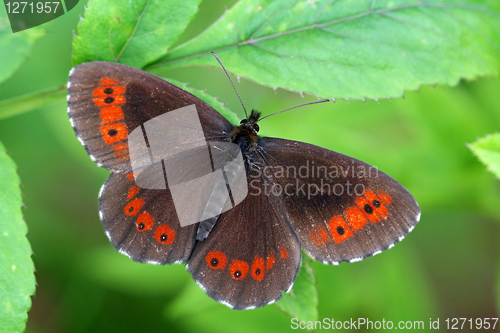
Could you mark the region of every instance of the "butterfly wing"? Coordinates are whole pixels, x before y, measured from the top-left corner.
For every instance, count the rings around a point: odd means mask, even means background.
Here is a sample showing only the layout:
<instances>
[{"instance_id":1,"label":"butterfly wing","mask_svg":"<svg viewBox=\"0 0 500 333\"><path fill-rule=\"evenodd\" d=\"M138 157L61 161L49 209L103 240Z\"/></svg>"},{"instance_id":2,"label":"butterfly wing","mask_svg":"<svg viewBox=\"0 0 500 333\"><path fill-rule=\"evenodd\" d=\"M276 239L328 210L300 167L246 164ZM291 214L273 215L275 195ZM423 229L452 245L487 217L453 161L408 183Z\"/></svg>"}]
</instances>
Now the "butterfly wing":
<instances>
[{"instance_id":1,"label":"butterfly wing","mask_svg":"<svg viewBox=\"0 0 500 333\"><path fill-rule=\"evenodd\" d=\"M70 120L78 138L82 143L93 160L105 168L117 171L127 171L131 170L128 144L127 140L128 136L134 129L147 121L167 112L195 104L205 136L208 141L222 141L232 129L232 125L219 113L203 101L191 94L162 79L144 71L120 64L107 62L91 62L76 66L70 72L68 84L68 112Z\"/></svg>"},{"instance_id":2,"label":"butterfly wing","mask_svg":"<svg viewBox=\"0 0 500 333\"><path fill-rule=\"evenodd\" d=\"M185 262L190 255L195 243L197 224L181 227L178 220L172 198L168 189L164 190L157 190L141 188L135 184L132 172L127 173L112 173L102 188L99 199L100 204L99 211L102 222L108 237L115 248L135 261L159 264L164 264L178 262Z\"/></svg>"},{"instance_id":3,"label":"butterfly wing","mask_svg":"<svg viewBox=\"0 0 500 333\"><path fill-rule=\"evenodd\" d=\"M245 309L263 306L282 298L282 291L288 291L292 286L301 263L301 253L300 244L291 227L284 217L284 212L278 198L273 196L267 196L264 191L265 184L270 184L265 178L255 178L250 174L248 178L253 180L252 186L261 190L259 194L255 193L251 196L250 189L247 197L237 206L221 215L206 239L197 243L187 264L187 268L197 282L207 294L219 302L236 309Z\"/></svg>"},{"instance_id":4,"label":"butterfly wing","mask_svg":"<svg viewBox=\"0 0 500 333\"><path fill-rule=\"evenodd\" d=\"M269 138L260 138L258 152L264 160L273 183L275 194L279 194L286 216L306 251L315 259L324 263L337 264L343 261L354 262L376 254L391 247L413 229L420 217L420 209L412 195L400 184L392 178L373 167L361 161L314 145L281 139Z\"/></svg>"}]
</instances>

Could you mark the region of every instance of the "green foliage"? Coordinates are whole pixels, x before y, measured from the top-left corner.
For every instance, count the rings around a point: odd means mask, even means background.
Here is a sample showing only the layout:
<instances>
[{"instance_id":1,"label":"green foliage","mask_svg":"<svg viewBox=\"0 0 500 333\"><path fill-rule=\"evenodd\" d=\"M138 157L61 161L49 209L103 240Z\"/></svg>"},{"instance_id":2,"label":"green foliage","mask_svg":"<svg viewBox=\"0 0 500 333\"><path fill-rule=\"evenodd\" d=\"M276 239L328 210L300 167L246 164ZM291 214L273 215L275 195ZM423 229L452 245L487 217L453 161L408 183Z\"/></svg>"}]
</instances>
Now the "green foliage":
<instances>
[{"instance_id":1,"label":"green foliage","mask_svg":"<svg viewBox=\"0 0 500 333\"><path fill-rule=\"evenodd\" d=\"M496 133L479 139L473 143L468 145L481 162L487 166L488 170L492 172L496 177L500 179L500 133Z\"/></svg>"},{"instance_id":2,"label":"green foliage","mask_svg":"<svg viewBox=\"0 0 500 333\"><path fill-rule=\"evenodd\" d=\"M73 64L76 65L84 62L100 60L104 61L119 62L131 66L140 68L162 56L171 44L175 42L195 14L200 0L179 1L167 1L133 0L125 4L121 1L111 0L93 0L88 2L88 7L84 17L78 25L78 35L74 37L73 48Z\"/></svg>"},{"instance_id":3,"label":"green foliage","mask_svg":"<svg viewBox=\"0 0 500 333\"><path fill-rule=\"evenodd\" d=\"M16 172L16 165L8 155L3 145L0 142L0 324L0 332L16 332L23 331L27 318L27 312L31 306L31 296L35 290L34 264L31 258L32 250L26 237L27 227L23 219L21 209L22 203L19 177Z\"/></svg>"},{"instance_id":4,"label":"green foliage","mask_svg":"<svg viewBox=\"0 0 500 333\"><path fill-rule=\"evenodd\" d=\"M225 65L236 75L250 78L261 84L301 91L329 98L374 99L402 96L405 90L416 90L423 84L456 84L461 77L471 79L481 75L497 74L500 39L500 14L485 7L451 1L431 1L425 2L412 0L400 1L335 1L245 0L239 2L213 25L198 37L173 50L150 68L167 68L191 65L216 65L209 52L214 50L224 61Z\"/></svg>"},{"instance_id":5,"label":"green foliage","mask_svg":"<svg viewBox=\"0 0 500 333\"><path fill-rule=\"evenodd\" d=\"M306 258L291 293L278 303L282 311L273 306L251 311L234 311L209 299L180 266L157 267L135 264L113 251L104 236L95 210L95 196L107 173L93 164L75 139L64 111L65 88L53 88L26 94L24 83L32 78L54 85L44 67L51 57L36 52L38 60L20 82L12 75L29 56L35 42L45 31L38 28L15 34L0 33L0 83L10 78L0 89L12 91L7 97L23 95L0 102L0 137L15 153L28 187L28 216L42 276L64 286L62 305L53 314L60 331L158 330L157 320L165 320L174 331L282 331L290 327L290 316L306 321L324 317L348 318L357 316L419 320L442 313L452 316L489 314L492 302L475 295L491 295L492 281L482 279L495 273L491 248L497 249L494 224L500 219L498 187L462 144L496 131L500 116L497 100L500 81L466 85L456 89L422 89L422 95L409 93L407 99L381 103L324 105L300 115L295 111L267 119L261 126L261 133L313 143L357 157L382 168L410 189L423 209L422 222L402 245L375 258L351 265L323 266ZM456 85L459 80L497 74L500 61L500 5L497 1L467 0L444 0L284 1L241 0L204 31L185 44L176 44L197 12L200 1L90 0L76 31L73 41L73 65L92 60L115 61L152 71L209 103L235 124L239 119L213 95L224 101L236 100L226 78L198 65L220 68L210 51L216 51L229 71L263 85L328 97L353 99L397 97L424 84ZM17 312L0 312L0 323L12 323L14 331L22 330L34 288L33 268L20 210L19 181L13 164L0 150L0 180L9 169L8 182L0 182L0 212L9 205L13 219L6 221L0 213L0 228L18 233L20 245L0 242L0 267L0 310L6 298ZM267 113L304 102L294 94L278 91L279 106L272 91L254 85L243 99ZM497 134L470 144L471 150L499 177L500 146ZM10 119L6 118L59 101L52 108ZM14 265L30 277L25 281L8 271ZM56 87L65 84L69 68L59 65L64 75L58 76ZM76 28L76 9L72 23L60 23L66 33ZM69 53L49 53L63 63L70 57ZM5 18L0 17L0 32L6 32ZM149 318L144 321L126 320L131 317ZM190 73L192 80L186 80L180 73ZM17 291L9 286L23 287L22 296ZM245 82L237 86L245 95ZM191 87L209 88L207 93ZM45 324L33 323L37 331ZM470 234L471 220L476 229ZM9 274L4 274L4 260Z\"/></svg>"},{"instance_id":6,"label":"green foliage","mask_svg":"<svg viewBox=\"0 0 500 333\"><path fill-rule=\"evenodd\" d=\"M302 266L292 289L289 294L283 293L283 297L277 304L277 306L294 318L298 318L301 321L316 321L318 318L318 312L317 308L318 304L318 298L316 286L316 279L313 268L311 266L311 260L307 255L303 255Z\"/></svg>"},{"instance_id":7,"label":"green foliage","mask_svg":"<svg viewBox=\"0 0 500 333\"><path fill-rule=\"evenodd\" d=\"M45 35L45 30L38 28L33 28L28 30L13 34L8 21L7 15L3 7L0 10L0 83L6 80L16 72L32 51L33 45L38 39Z\"/></svg>"}]
</instances>

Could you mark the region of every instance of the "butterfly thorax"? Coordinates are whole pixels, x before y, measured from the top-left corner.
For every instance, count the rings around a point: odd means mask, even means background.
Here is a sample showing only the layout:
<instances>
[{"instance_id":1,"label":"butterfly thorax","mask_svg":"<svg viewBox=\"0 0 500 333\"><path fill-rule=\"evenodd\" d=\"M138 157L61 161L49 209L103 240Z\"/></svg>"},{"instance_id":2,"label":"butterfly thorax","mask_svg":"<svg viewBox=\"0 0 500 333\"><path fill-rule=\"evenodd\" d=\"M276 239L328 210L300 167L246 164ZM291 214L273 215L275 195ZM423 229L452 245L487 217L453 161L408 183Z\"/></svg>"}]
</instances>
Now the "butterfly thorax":
<instances>
[{"instance_id":1,"label":"butterfly thorax","mask_svg":"<svg viewBox=\"0 0 500 333\"><path fill-rule=\"evenodd\" d=\"M257 122L260 116L260 111L252 110L250 117L241 121L239 126L234 128L231 134L231 141L239 146L244 157L246 154L254 149L257 144L258 133L259 129Z\"/></svg>"}]
</instances>

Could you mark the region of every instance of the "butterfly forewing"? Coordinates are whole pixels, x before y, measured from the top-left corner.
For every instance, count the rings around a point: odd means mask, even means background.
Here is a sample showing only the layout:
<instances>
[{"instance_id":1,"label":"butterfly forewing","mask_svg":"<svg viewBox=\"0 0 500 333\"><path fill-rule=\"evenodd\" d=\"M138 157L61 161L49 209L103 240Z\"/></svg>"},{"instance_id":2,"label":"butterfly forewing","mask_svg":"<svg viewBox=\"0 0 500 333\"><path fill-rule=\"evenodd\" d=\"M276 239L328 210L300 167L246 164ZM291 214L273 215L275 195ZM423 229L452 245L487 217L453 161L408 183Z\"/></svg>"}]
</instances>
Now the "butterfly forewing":
<instances>
[{"instance_id":1,"label":"butterfly forewing","mask_svg":"<svg viewBox=\"0 0 500 333\"><path fill-rule=\"evenodd\" d=\"M184 90L164 80L146 72L120 64L104 62L91 62L76 66L70 73L68 84L68 111L71 122L78 138L82 143L93 160L102 166L112 170L131 171L128 141L128 135L137 127L154 118L167 112L195 104L207 141L225 139L232 128L229 122L210 106L198 98Z\"/></svg>"},{"instance_id":2,"label":"butterfly forewing","mask_svg":"<svg viewBox=\"0 0 500 333\"><path fill-rule=\"evenodd\" d=\"M275 194L280 193L280 199L289 220L306 251L314 258L325 263L336 264L342 261L357 261L391 247L408 233L419 220L420 210L415 200L403 186L376 168L353 158L309 144L281 139L261 138L258 151L265 161L268 173L273 181L273 187L268 191Z\"/></svg>"}]
</instances>

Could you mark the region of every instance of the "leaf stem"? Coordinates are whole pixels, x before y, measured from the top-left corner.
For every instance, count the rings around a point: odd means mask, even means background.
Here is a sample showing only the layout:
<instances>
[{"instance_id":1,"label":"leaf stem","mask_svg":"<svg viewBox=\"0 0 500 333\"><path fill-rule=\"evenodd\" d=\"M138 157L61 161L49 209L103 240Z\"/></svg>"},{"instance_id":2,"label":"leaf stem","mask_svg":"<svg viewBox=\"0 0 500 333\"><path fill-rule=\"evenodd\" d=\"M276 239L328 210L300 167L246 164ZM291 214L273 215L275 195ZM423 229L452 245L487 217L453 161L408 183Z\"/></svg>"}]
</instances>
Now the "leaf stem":
<instances>
[{"instance_id":1,"label":"leaf stem","mask_svg":"<svg viewBox=\"0 0 500 333\"><path fill-rule=\"evenodd\" d=\"M56 102L63 101L65 96L67 95L67 89L66 84L57 88L53 88L4 100L0 100L0 120L15 116L32 110L41 107L52 104Z\"/></svg>"}]
</instances>

